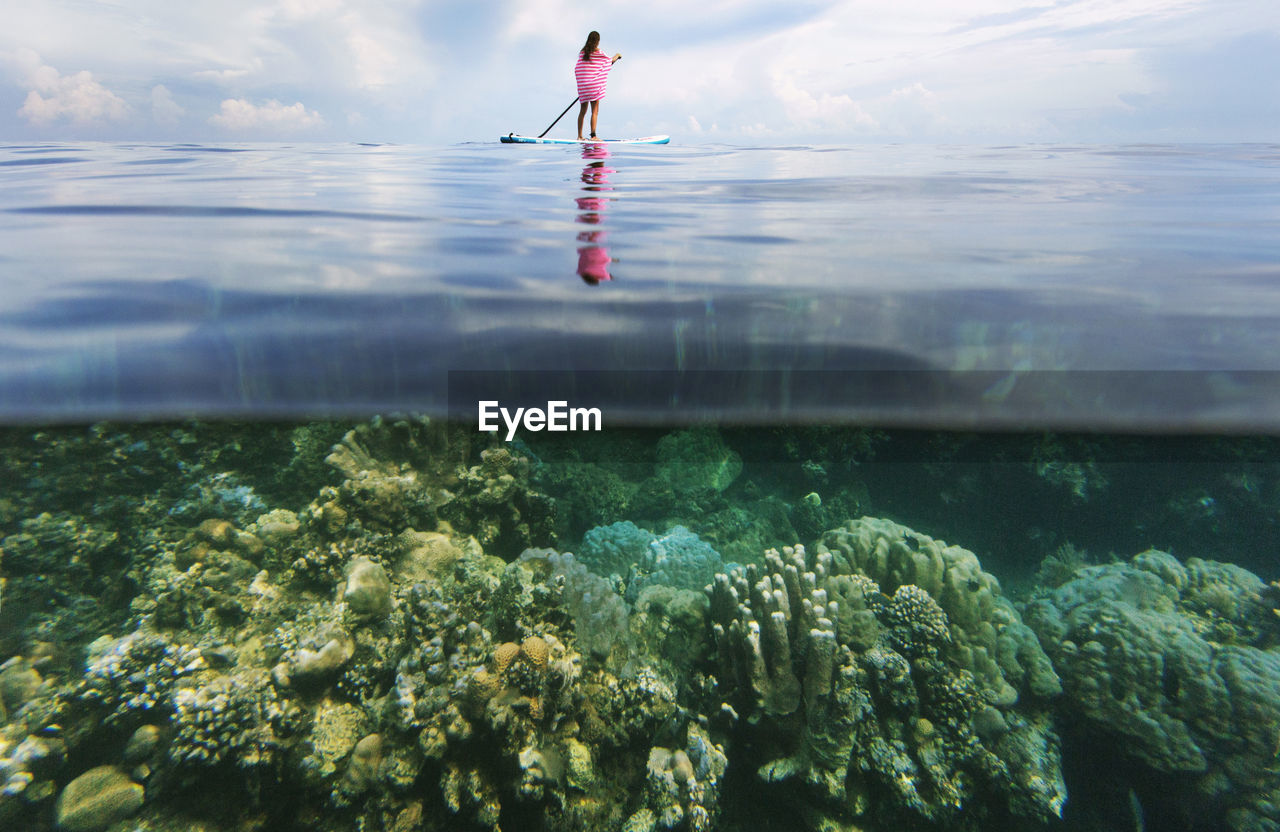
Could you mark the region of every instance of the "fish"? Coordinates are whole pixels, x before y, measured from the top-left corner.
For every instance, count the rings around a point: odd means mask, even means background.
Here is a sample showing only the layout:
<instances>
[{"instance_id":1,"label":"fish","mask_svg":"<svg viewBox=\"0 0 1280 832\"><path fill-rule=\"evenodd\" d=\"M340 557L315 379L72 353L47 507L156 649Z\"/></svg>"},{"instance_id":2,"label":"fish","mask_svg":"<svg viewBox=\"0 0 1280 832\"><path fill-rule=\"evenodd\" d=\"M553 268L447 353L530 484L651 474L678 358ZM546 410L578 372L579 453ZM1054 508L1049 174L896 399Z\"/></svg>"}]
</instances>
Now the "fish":
<instances>
[{"instance_id":1,"label":"fish","mask_svg":"<svg viewBox=\"0 0 1280 832\"><path fill-rule=\"evenodd\" d=\"M1133 825L1134 832L1145 832L1145 827L1144 812L1141 803L1137 794L1131 787L1129 790L1129 802Z\"/></svg>"}]
</instances>

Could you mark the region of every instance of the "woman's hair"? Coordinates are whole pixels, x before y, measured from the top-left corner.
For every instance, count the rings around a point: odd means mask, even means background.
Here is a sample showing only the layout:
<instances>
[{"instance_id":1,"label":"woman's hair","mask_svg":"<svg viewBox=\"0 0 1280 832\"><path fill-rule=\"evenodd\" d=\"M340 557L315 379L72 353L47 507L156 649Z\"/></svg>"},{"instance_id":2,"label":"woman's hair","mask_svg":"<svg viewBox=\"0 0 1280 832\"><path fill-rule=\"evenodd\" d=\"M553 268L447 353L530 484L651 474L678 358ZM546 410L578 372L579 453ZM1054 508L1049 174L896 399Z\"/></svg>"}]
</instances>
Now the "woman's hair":
<instances>
[{"instance_id":1,"label":"woman's hair","mask_svg":"<svg viewBox=\"0 0 1280 832\"><path fill-rule=\"evenodd\" d=\"M583 60L591 60L593 54L596 50L599 44L600 36L597 31L591 31L587 38L584 46L581 51Z\"/></svg>"}]
</instances>

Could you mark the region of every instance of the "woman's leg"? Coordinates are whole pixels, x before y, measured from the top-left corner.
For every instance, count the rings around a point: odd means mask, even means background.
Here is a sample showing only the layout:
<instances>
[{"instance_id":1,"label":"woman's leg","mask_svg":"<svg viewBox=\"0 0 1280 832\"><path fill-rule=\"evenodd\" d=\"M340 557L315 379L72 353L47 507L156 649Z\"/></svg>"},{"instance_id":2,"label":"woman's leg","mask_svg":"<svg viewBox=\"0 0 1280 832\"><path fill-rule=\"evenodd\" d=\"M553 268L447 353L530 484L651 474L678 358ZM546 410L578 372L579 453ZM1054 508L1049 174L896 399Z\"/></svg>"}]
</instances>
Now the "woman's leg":
<instances>
[{"instance_id":1,"label":"woman's leg","mask_svg":"<svg viewBox=\"0 0 1280 832\"><path fill-rule=\"evenodd\" d=\"M600 101L598 99L590 102L591 104L591 117L590 121L591 129L591 137L596 137L598 113Z\"/></svg>"},{"instance_id":2,"label":"woman's leg","mask_svg":"<svg viewBox=\"0 0 1280 832\"><path fill-rule=\"evenodd\" d=\"M580 141L584 139L583 133L584 119L588 106L588 102L581 102L579 113L577 119L577 137ZM594 128L594 118L593 120L593 130Z\"/></svg>"}]
</instances>

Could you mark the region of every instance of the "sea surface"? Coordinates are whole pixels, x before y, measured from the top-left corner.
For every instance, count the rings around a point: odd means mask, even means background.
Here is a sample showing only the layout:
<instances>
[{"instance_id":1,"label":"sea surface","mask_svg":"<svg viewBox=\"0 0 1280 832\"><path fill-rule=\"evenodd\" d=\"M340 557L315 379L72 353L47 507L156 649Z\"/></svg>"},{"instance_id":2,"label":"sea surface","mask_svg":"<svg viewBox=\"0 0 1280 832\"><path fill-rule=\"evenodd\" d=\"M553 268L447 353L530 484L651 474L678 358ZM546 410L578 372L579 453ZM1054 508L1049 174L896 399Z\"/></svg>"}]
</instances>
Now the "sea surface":
<instances>
[{"instance_id":1,"label":"sea surface","mask_svg":"<svg viewBox=\"0 0 1280 832\"><path fill-rule=\"evenodd\" d=\"M101 832L598 832L1280 832L1280 145L735 147L668 146L40 144L0 148L0 830ZM556 402L602 413L601 429L543 430ZM481 405L546 409L541 420L478 425Z\"/></svg>"},{"instance_id":2,"label":"sea surface","mask_svg":"<svg viewBox=\"0 0 1280 832\"><path fill-rule=\"evenodd\" d=\"M1272 145L734 147L680 144L666 146L522 146L476 143L449 146L62 144L0 147L0 420L13 421L222 415L261 416L357 415L391 410L440 413L447 408L450 372L652 372L638 391L615 379L614 416L631 421L872 419L893 424L1257 429L1280 420L1280 147ZM919 371L905 391L881 389L884 372ZM831 372L844 373L852 393L833 399ZM702 394L696 406L681 396L687 373Z\"/></svg>"}]
</instances>

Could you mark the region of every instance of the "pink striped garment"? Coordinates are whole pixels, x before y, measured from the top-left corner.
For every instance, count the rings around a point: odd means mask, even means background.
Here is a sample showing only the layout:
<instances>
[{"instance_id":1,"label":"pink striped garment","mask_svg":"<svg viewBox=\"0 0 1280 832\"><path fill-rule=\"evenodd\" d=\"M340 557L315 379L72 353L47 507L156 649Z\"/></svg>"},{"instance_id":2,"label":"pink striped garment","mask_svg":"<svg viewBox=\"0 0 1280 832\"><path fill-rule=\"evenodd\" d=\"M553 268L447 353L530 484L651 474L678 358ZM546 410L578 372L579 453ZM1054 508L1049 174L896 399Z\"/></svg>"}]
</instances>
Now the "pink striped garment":
<instances>
[{"instance_id":1,"label":"pink striped garment","mask_svg":"<svg viewBox=\"0 0 1280 832\"><path fill-rule=\"evenodd\" d=\"M576 63L574 73L577 84L579 100L583 102L598 100L604 97L608 73L612 65L609 57L597 49L592 55L590 60L584 60L580 53Z\"/></svg>"}]
</instances>

